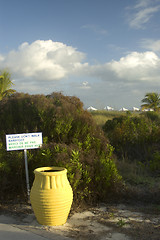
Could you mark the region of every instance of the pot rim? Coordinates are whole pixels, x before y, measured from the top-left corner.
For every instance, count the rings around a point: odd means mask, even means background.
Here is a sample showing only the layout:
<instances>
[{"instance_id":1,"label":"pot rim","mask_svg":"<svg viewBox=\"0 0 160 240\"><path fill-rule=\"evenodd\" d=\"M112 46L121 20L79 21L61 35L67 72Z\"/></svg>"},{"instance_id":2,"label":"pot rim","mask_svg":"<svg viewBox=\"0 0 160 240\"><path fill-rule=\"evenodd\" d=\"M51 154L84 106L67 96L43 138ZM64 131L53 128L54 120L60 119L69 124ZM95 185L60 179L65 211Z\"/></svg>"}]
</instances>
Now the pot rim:
<instances>
[{"instance_id":1,"label":"pot rim","mask_svg":"<svg viewBox=\"0 0 160 240\"><path fill-rule=\"evenodd\" d=\"M35 174L37 174L49 176L60 175L66 173L67 173L67 169L63 167L57 167L51 166L53 167L44 167L36 168L34 171Z\"/></svg>"}]
</instances>

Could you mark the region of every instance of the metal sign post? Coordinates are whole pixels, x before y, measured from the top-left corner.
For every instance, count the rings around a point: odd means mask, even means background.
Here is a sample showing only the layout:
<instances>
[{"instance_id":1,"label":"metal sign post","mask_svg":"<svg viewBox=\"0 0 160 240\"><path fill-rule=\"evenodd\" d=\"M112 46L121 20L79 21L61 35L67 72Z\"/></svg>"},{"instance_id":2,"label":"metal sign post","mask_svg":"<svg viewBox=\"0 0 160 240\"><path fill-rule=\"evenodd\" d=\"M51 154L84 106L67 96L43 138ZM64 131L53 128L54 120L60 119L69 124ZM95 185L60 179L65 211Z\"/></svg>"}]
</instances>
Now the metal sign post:
<instances>
[{"instance_id":1,"label":"metal sign post","mask_svg":"<svg viewBox=\"0 0 160 240\"><path fill-rule=\"evenodd\" d=\"M28 200L30 200L30 192L29 177L28 168L27 155L27 151L28 150L24 149L24 153L25 165L26 179L26 183L27 189Z\"/></svg>"},{"instance_id":2,"label":"metal sign post","mask_svg":"<svg viewBox=\"0 0 160 240\"><path fill-rule=\"evenodd\" d=\"M40 148L42 145L43 140L42 137L42 132L37 132L39 133L30 133L16 134L12 134L6 135L6 147L7 151L22 150L24 150L25 167L26 179L27 191L28 201L30 201L30 193L29 176L28 166L27 157L27 149L33 149Z\"/></svg>"}]
</instances>

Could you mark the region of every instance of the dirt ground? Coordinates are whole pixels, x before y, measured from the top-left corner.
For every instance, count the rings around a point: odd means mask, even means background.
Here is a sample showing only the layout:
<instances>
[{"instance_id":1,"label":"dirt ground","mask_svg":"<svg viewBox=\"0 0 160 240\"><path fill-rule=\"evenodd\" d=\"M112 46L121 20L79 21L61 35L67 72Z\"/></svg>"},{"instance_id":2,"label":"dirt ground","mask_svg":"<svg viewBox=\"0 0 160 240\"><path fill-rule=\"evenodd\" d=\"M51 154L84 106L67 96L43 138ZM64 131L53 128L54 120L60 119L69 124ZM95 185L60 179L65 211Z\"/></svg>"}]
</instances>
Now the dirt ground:
<instances>
[{"instance_id":1,"label":"dirt ground","mask_svg":"<svg viewBox=\"0 0 160 240\"><path fill-rule=\"evenodd\" d=\"M53 240L52 236L53 232L61 236L68 237L69 239L84 240L92 240L90 239L99 240L160 240L160 205L141 205L113 204L103 204L103 203L93 207L85 207L71 211L71 212L65 225L59 226L43 226L37 223L35 216L30 205L20 204L6 204L0 205L0 215L5 215L10 216L16 219L19 224L19 228L30 231Z\"/></svg>"}]
</instances>

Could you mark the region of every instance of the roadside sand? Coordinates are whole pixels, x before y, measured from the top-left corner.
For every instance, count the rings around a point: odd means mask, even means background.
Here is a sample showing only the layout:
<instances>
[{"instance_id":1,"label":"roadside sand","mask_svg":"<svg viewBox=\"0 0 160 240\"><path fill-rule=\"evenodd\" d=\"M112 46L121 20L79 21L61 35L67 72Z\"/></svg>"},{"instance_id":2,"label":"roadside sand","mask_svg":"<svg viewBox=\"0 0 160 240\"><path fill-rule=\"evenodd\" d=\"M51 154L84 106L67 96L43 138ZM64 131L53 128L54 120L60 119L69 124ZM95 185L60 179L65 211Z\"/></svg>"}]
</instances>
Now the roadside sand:
<instances>
[{"instance_id":1,"label":"roadside sand","mask_svg":"<svg viewBox=\"0 0 160 240\"><path fill-rule=\"evenodd\" d=\"M121 205L123 204L116 205L100 204L99 206L93 207L89 207L84 209L80 209L72 211L65 225L59 226L43 226L37 223L36 219L32 210L31 206L27 205L14 205L9 207L0 205L0 216L9 217L13 225L15 224L20 229L29 231L38 235L43 236L49 239L55 239L54 234L61 239L91 240L89 239L100 240L160 240L160 213L159 206L153 208L152 206L135 206Z\"/></svg>"}]
</instances>

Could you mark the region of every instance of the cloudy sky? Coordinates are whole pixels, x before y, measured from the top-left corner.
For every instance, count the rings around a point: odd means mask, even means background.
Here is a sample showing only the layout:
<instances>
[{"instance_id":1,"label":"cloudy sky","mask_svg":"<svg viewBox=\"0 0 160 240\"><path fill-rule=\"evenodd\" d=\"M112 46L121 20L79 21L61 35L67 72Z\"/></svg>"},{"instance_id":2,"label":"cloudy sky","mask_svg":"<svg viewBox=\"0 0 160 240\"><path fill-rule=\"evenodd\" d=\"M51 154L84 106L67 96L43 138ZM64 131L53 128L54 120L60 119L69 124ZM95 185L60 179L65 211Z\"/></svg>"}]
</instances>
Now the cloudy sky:
<instances>
[{"instance_id":1,"label":"cloudy sky","mask_svg":"<svg viewBox=\"0 0 160 240\"><path fill-rule=\"evenodd\" d=\"M142 99L147 92L156 92L160 93L160 0L49 0L0 0L1 11L0 18L0 69L8 68L12 76L14 87L17 91L33 94L41 93L48 94L58 90L65 95L70 95L79 97L86 107L92 106L101 109L108 105L117 109L124 107L131 109L133 107L140 107Z\"/></svg>"}]
</instances>

